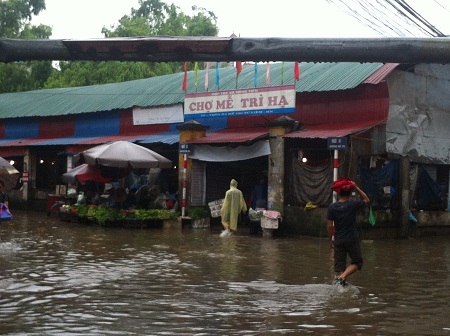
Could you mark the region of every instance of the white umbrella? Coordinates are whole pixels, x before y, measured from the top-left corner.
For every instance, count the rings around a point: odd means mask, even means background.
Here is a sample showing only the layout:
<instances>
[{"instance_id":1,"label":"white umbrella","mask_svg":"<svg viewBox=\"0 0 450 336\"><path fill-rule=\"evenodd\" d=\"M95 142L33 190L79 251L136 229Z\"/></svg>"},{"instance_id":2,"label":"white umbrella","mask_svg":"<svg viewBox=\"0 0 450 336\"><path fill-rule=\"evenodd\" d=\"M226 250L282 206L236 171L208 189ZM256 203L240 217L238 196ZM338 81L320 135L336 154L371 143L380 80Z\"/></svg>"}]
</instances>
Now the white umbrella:
<instances>
[{"instance_id":1,"label":"white umbrella","mask_svg":"<svg viewBox=\"0 0 450 336\"><path fill-rule=\"evenodd\" d=\"M157 153L145 147L126 141L117 141L110 143L104 144L91 148L80 153L81 161L91 165L102 165L107 167L124 168L172 168L172 161Z\"/></svg>"},{"instance_id":2,"label":"white umbrella","mask_svg":"<svg viewBox=\"0 0 450 336\"><path fill-rule=\"evenodd\" d=\"M4 184L4 190L8 190L13 188L15 187L20 176L20 172L12 165L6 160L4 158L0 157L0 179Z\"/></svg>"}]
</instances>

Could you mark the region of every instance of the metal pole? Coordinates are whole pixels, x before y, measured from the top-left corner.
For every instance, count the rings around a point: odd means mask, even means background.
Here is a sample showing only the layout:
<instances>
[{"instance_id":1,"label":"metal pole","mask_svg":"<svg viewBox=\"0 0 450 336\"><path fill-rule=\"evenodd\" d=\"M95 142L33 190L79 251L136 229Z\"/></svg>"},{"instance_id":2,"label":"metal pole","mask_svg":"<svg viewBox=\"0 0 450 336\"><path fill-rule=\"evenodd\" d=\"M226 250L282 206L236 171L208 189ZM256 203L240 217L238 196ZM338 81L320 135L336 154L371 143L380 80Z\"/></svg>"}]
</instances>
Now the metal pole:
<instances>
[{"instance_id":1,"label":"metal pole","mask_svg":"<svg viewBox=\"0 0 450 336\"><path fill-rule=\"evenodd\" d=\"M338 150L334 150L334 154L333 169L333 182L337 181L338 177ZM337 200L337 194L334 190L333 192L333 201L336 202ZM333 223L333 227L332 238L333 243L335 238L334 235L334 221Z\"/></svg>"},{"instance_id":2,"label":"metal pole","mask_svg":"<svg viewBox=\"0 0 450 336\"><path fill-rule=\"evenodd\" d=\"M334 150L334 154L333 169L333 182L337 181L338 177L338 150ZM337 193L333 191L333 200L336 201L337 201Z\"/></svg>"},{"instance_id":3,"label":"metal pole","mask_svg":"<svg viewBox=\"0 0 450 336\"><path fill-rule=\"evenodd\" d=\"M185 217L186 207L186 187L187 183L186 179L187 163L187 154L184 154L183 157L183 179L182 198L182 217Z\"/></svg>"}]
</instances>

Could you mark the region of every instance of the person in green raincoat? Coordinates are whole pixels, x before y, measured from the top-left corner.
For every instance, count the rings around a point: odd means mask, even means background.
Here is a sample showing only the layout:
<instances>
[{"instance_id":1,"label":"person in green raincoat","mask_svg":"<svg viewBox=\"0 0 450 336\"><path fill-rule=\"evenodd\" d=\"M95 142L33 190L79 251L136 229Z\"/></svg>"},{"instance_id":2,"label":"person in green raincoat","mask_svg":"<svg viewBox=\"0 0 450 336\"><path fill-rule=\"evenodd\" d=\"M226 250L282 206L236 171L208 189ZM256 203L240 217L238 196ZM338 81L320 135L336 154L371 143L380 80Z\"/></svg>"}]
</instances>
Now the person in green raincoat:
<instances>
[{"instance_id":1,"label":"person in green raincoat","mask_svg":"<svg viewBox=\"0 0 450 336\"><path fill-rule=\"evenodd\" d=\"M230 235L236 233L237 229L238 218L240 213L247 211L247 206L245 200L241 191L237 187L238 183L236 180L232 179L230 183L230 189L226 191L225 198L222 206L221 213L222 223L225 229L224 235Z\"/></svg>"}]
</instances>

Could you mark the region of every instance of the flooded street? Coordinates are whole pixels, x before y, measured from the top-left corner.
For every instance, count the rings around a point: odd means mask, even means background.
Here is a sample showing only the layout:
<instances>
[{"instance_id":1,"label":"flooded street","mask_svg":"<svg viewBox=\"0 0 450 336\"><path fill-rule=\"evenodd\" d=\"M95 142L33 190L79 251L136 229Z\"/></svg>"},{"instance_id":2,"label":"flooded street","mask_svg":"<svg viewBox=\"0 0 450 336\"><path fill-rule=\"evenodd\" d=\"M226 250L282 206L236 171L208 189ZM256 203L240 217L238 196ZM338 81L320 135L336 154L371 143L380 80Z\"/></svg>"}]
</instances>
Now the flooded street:
<instances>
[{"instance_id":1,"label":"flooded street","mask_svg":"<svg viewBox=\"0 0 450 336\"><path fill-rule=\"evenodd\" d=\"M60 221L57 217L47 217L45 213L27 213L15 211L13 222L5 222L0 224L0 335L450 335L450 239L446 237L433 237L414 240L384 240L362 243L365 267L350 278L351 288L343 290L331 285L332 280L330 248L327 240L307 237L264 238L243 233L235 237L219 238L219 229L130 229L94 227Z\"/></svg>"}]
</instances>

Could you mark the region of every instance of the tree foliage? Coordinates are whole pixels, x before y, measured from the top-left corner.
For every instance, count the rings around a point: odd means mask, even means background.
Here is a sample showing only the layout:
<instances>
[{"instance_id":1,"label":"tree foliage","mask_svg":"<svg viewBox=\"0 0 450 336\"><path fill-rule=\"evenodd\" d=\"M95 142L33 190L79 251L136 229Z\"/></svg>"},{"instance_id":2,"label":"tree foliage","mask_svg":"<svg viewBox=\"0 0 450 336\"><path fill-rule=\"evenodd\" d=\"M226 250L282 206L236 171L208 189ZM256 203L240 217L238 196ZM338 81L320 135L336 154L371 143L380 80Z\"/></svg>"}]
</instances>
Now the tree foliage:
<instances>
[{"instance_id":1,"label":"tree foliage","mask_svg":"<svg viewBox=\"0 0 450 336\"><path fill-rule=\"evenodd\" d=\"M33 26L30 23L33 15L37 15L43 10L45 10L45 0L4 0L0 2L0 37L7 38L36 39L34 38L48 38L51 34L51 28L45 25ZM32 62L20 62L8 64L0 63L0 93L23 91L43 88L53 69L50 62L38 61Z\"/></svg>"},{"instance_id":2,"label":"tree foliage","mask_svg":"<svg viewBox=\"0 0 450 336\"><path fill-rule=\"evenodd\" d=\"M0 3L0 36L6 38L19 38L24 27L32 18L33 15L38 15L43 10L45 10L45 0L2 0Z\"/></svg>"},{"instance_id":3,"label":"tree foliage","mask_svg":"<svg viewBox=\"0 0 450 336\"><path fill-rule=\"evenodd\" d=\"M130 14L122 16L116 25L102 29L102 33L106 38L142 36L216 36L218 32L217 19L213 12L207 11L203 8L192 7L193 14L190 16L182 12L178 6L166 4L159 0L140 0L138 9L132 8ZM114 61L102 62L85 61L87 62L72 61L60 63L60 71L53 73L46 84L47 88L75 86L82 86L126 81L145 78L178 72L182 70L182 64L177 62L165 63L143 62L118 62Z\"/></svg>"}]
</instances>

